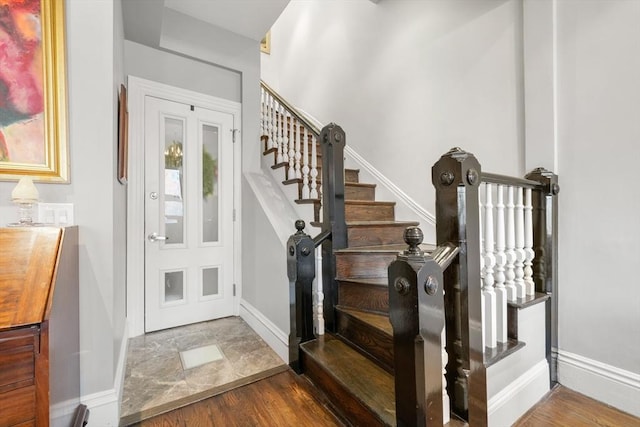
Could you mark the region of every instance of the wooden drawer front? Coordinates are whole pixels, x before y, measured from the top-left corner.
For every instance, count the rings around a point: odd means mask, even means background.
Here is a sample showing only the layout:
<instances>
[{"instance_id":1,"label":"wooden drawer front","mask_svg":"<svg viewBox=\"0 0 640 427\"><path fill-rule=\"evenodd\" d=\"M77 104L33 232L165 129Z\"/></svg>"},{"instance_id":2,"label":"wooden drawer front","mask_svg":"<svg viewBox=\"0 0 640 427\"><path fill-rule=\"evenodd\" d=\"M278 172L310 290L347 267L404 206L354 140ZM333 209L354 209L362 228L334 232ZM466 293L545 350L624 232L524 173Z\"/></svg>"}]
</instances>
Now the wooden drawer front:
<instances>
[{"instance_id":1,"label":"wooden drawer front","mask_svg":"<svg viewBox=\"0 0 640 427\"><path fill-rule=\"evenodd\" d=\"M17 337L0 341L0 392L8 391L12 387L11 385L21 386L33 384L35 359L34 354L34 335L26 335L28 336Z\"/></svg>"},{"instance_id":2,"label":"wooden drawer front","mask_svg":"<svg viewBox=\"0 0 640 427\"><path fill-rule=\"evenodd\" d=\"M6 427L18 425L27 425L30 420L32 423L35 418L35 386L24 387L0 394L0 427Z\"/></svg>"}]
</instances>

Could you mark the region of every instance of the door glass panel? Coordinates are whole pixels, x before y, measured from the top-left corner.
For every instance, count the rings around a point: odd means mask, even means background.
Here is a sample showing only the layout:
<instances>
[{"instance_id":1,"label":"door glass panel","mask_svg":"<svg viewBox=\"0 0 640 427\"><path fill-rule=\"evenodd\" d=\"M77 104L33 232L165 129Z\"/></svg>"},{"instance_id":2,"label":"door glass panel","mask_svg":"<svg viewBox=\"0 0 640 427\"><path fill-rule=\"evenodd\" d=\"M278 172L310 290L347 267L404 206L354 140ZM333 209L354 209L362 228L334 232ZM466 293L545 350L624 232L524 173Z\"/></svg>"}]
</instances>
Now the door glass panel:
<instances>
[{"instance_id":1,"label":"door glass panel","mask_svg":"<svg viewBox=\"0 0 640 427\"><path fill-rule=\"evenodd\" d=\"M164 213L165 231L167 238L166 244L180 244L184 243L184 186L184 176L183 159L185 147L184 142L184 121L179 119L171 118L165 118L164 123L165 136L164 159Z\"/></svg>"},{"instance_id":2,"label":"door glass panel","mask_svg":"<svg viewBox=\"0 0 640 427\"><path fill-rule=\"evenodd\" d=\"M202 192L203 196L202 207L202 242L217 242L219 238L219 198L218 194L219 184L218 180L219 140L219 128L211 125L202 125Z\"/></svg>"},{"instance_id":3,"label":"door glass panel","mask_svg":"<svg viewBox=\"0 0 640 427\"><path fill-rule=\"evenodd\" d=\"M219 294L218 281L218 270L220 270L217 267L213 268L204 268L202 271L202 296L210 296Z\"/></svg>"},{"instance_id":4,"label":"door glass panel","mask_svg":"<svg viewBox=\"0 0 640 427\"><path fill-rule=\"evenodd\" d=\"M184 300L184 271L175 271L171 272L164 272L164 303L171 302L182 300Z\"/></svg>"}]
</instances>

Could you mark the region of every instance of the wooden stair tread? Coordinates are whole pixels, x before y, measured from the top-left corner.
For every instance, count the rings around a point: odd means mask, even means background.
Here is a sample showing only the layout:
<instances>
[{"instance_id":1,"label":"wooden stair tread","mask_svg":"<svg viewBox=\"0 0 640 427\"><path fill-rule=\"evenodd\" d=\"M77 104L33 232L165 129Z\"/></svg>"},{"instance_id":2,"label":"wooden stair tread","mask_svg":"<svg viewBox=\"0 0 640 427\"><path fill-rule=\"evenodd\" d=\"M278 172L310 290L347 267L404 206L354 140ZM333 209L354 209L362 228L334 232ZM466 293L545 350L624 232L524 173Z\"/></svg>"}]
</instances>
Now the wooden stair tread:
<instances>
[{"instance_id":1,"label":"wooden stair tread","mask_svg":"<svg viewBox=\"0 0 640 427\"><path fill-rule=\"evenodd\" d=\"M358 319L383 332L388 335L393 336L393 331L392 326L387 315L377 313L373 313L365 311L354 309L347 307L338 305L336 308L341 311L346 313L353 317Z\"/></svg>"},{"instance_id":2,"label":"wooden stair tread","mask_svg":"<svg viewBox=\"0 0 640 427\"><path fill-rule=\"evenodd\" d=\"M384 277L380 277L378 278L349 278L339 279L340 282L352 283L368 285L375 286L388 287L388 278Z\"/></svg>"},{"instance_id":3,"label":"wooden stair tread","mask_svg":"<svg viewBox=\"0 0 640 427\"><path fill-rule=\"evenodd\" d=\"M382 226L396 226L400 227L403 226L407 227L412 226L418 226L420 222L414 221L377 221L347 221L346 225L350 227L359 227Z\"/></svg>"},{"instance_id":4,"label":"wooden stair tread","mask_svg":"<svg viewBox=\"0 0 640 427\"><path fill-rule=\"evenodd\" d=\"M366 200L345 200L345 204L358 205L364 205L385 206L395 206L396 202L383 201L379 201L373 200L374 201Z\"/></svg>"},{"instance_id":5,"label":"wooden stair tread","mask_svg":"<svg viewBox=\"0 0 640 427\"><path fill-rule=\"evenodd\" d=\"M402 221L374 220L369 221L345 221L347 227L354 227L381 226L387 226L391 227L404 225L406 227L419 225L419 222L415 221ZM316 221L312 221L308 224L314 227L322 227L322 222Z\"/></svg>"},{"instance_id":6,"label":"wooden stair tread","mask_svg":"<svg viewBox=\"0 0 640 427\"><path fill-rule=\"evenodd\" d=\"M351 187L370 188L374 188L378 185L374 184L355 182L346 181L345 184L346 187ZM288 185L295 184L299 184L303 183L303 178L293 178L286 180L282 181L283 184ZM321 180L316 180L319 189L321 185Z\"/></svg>"},{"instance_id":7,"label":"wooden stair tread","mask_svg":"<svg viewBox=\"0 0 640 427\"><path fill-rule=\"evenodd\" d=\"M341 341L329 335L324 335L315 340L310 341L301 345L301 349L322 367L330 375L356 398L372 411L387 425L395 425L395 397L394 390L395 386L393 376L377 365Z\"/></svg>"},{"instance_id":8,"label":"wooden stair tread","mask_svg":"<svg viewBox=\"0 0 640 427\"><path fill-rule=\"evenodd\" d=\"M395 206L396 202L381 201L371 200L345 200L345 205L362 205L385 206ZM295 203L321 203L321 199L298 199ZM353 221L356 222L364 222L362 221ZM385 221L388 222L394 222L392 221Z\"/></svg>"},{"instance_id":9,"label":"wooden stair tread","mask_svg":"<svg viewBox=\"0 0 640 427\"><path fill-rule=\"evenodd\" d=\"M400 253L407 249L407 244L395 244L393 245L362 246L358 247L340 249L335 251L336 254L341 253ZM436 246L431 244L423 244L419 245L421 249L426 252L431 252L435 250Z\"/></svg>"},{"instance_id":10,"label":"wooden stair tread","mask_svg":"<svg viewBox=\"0 0 640 427\"><path fill-rule=\"evenodd\" d=\"M311 204L320 203L320 199L296 199L295 202L297 204Z\"/></svg>"}]
</instances>

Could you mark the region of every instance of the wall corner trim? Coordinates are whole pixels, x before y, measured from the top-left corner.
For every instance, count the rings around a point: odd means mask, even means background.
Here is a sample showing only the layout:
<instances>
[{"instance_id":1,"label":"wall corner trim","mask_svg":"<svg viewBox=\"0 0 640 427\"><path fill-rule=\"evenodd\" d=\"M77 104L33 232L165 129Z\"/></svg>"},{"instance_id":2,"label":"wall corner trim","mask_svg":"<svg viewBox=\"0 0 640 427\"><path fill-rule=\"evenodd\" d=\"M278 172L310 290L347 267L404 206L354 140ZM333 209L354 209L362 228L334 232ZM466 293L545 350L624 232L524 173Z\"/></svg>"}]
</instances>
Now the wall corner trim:
<instances>
[{"instance_id":1,"label":"wall corner trim","mask_svg":"<svg viewBox=\"0 0 640 427\"><path fill-rule=\"evenodd\" d=\"M86 395L81 396L81 402L86 405L89 410L89 419L91 425L110 427L115 427L119 426L120 410L120 402L121 402L128 345L128 333L129 327L127 322L124 329L123 340L120 350L113 388L106 390Z\"/></svg>"},{"instance_id":2,"label":"wall corner trim","mask_svg":"<svg viewBox=\"0 0 640 427\"><path fill-rule=\"evenodd\" d=\"M287 364L288 362L288 334L279 329L276 325L263 315L259 310L243 299L240 303L240 316Z\"/></svg>"}]
</instances>

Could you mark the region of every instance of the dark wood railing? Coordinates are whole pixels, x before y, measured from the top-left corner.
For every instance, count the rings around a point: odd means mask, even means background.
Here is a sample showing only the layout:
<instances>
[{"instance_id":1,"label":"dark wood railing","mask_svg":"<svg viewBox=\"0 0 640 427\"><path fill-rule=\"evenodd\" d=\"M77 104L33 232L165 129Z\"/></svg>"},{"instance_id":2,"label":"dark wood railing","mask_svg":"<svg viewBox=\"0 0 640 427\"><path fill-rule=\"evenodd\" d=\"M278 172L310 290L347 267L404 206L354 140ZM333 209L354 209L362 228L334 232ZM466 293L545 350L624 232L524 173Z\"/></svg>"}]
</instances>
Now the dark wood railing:
<instances>
[{"instance_id":1,"label":"dark wood railing","mask_svg":"<svg viewBox=\"0 0 640 427\"><path fill-rule=\"evenodd\" d=\"M451 400L452 411L474 426L484 426L488 424L486 376L486 366L491 362L483 342L482 317L482 288L479 186L483 182L533 189L533 243L535 254L533 262L533 278L535 282L535 290L547 295L547 355L551 366L550 350L556 329L551 295L555 292L557 284L557 200L554 196L558 193L557 176L549 171L537 169L524 179L481 172L480 164L474 155L455 147L439 159L432 169L432 180L436 190L436 201L437 245L443 245L449 242L455 242L461 253L444 273L444 301L447 337L446 347L449 356L446 372L448 394Z\"/></svg>"},{"instance_id":2,"label":"dark wood railing","mask_svg":"<svg viewBox=\"0 0 640 427\"><path fill-rule=\"evenodd\" d=\"M404 239L410 247L389 266L389 300L390 320L393 327L395 381L396 385L396 413L398 425L443 425L442 330L446 330L446 390L451 402L451 411L474 426L488 425L486 368L497 355L484 346L482 311L481 228L480 224L479 187L484 182L532 190L533 251L532 274L536 292L546 296L547 357L554 381L555 370L551 355L551 346L555 345L556 329L555 293L557 288L557 209L558 177L545 169L536 169L524 179L482 172L480 164L474 155L455 147L443 156L432 168L432 180L436 190L437 249L428 256L421 251L422 233L418 228L407 228ZM291 304L290 365L299 372L299 345L313 338L312 282L316 272L314 250L321 244L323 253L324 309L325 323L328 330L335 331L335 306L337 302L337 289L334 250L348 247L344 208L344 183L343 152L346 141L344 131L337 125L331 124L322 129L318 138L322 151L322 231L314 238L304 233L304 221L296 221L297 232L290 238L287 246ZM519 280L527 267L519 254ZM504 351L513 351L514 347L504 346Z\"/></svg>"},{"instance_id":3,"label":"dark wood railing","mask_svg":"<svg viewBox=\"0 0 640 427\"><path fill-rule=\"evenodd\" d=\"M423 233L418 227L410 227L405 230L404 238L409 247L390 264L388 271L390 318L393 329L396 406L396 420L398 426L443 425L443 393L442 332L444 328L445 311L443 289L443 273L459 252L458 247L450 243L439 246L429 256L418 247L422 243Z\"/></svg>"},{"instance_id":4,"label":"dark wood railing","mask_svg":"<svg viewBox=\"0 0 640 427\"><path fill-rule=\"evenodd\" d=\"M305 225L304 221L298 220L295 224L297 232L290 237L287 246L287 265L290 288L290 324L289 349L290 365L299 372L299 345L314 338L313 331L313 319L312 284L316 271L314 249L322 244L323 307L325 326L329 331L335 331L335 307L338 301L338 292L336 279L336 264L334 250L347 248L347 230L345 218L344 151L346 135L340 126L332 123L321 129L318 140L321 146L322 158L322 220L321 231L314 239L303 232Z\"/></svg>"}]
</instances>

